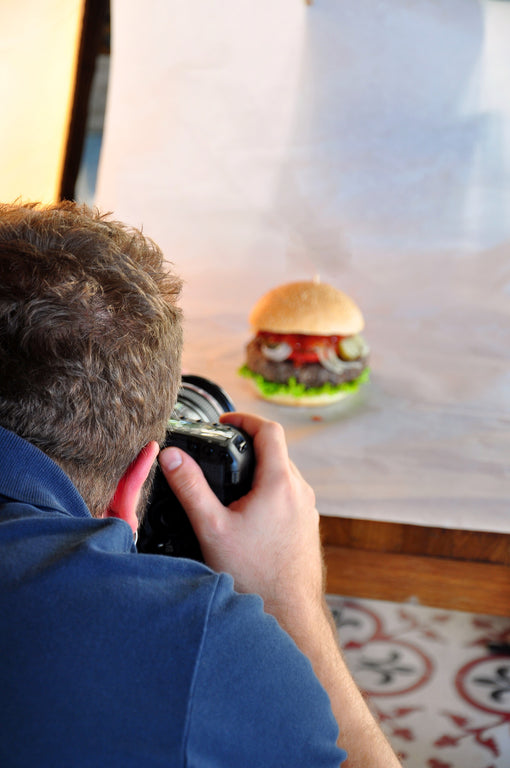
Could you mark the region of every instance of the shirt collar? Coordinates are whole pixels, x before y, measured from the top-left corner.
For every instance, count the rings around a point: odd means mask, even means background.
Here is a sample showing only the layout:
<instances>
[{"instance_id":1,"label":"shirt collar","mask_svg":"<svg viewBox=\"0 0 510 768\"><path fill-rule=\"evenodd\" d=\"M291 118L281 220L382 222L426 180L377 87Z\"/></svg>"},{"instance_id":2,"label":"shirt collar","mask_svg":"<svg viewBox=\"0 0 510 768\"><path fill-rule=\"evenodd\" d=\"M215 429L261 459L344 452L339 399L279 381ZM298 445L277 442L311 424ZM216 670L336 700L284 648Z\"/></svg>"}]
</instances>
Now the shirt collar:
<instances>
[{"instance_id":1,"label":"shirt collar","mask_svg":"<svg viewBox=\"0 0 510 768\"><path fill-rule=\"evenodd\" d=\"M57 464L38 448L9 430L0 427L0 494L22 502L59 511L66 514L78 517L92 517L83 499L67 475Z\"/></svg>"}]
</instances>

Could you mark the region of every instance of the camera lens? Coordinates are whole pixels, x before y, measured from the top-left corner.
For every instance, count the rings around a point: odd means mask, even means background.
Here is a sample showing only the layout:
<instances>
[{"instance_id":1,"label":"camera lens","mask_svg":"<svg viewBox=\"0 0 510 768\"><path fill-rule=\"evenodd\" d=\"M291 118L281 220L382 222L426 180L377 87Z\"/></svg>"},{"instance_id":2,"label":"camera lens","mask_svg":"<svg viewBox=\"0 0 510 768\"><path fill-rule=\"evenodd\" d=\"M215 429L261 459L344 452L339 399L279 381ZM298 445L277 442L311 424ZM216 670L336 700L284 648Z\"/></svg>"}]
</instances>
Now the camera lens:
<instances>
[{"instance_id":1,"label":"camera lens","mask_svg":"<svg viewBox=\"0 0 510 768\"><path fill-rule=\"evenodd\" d=\"M183 375L179 392L172 416L173 419L185 419L191 421L204 421L214 424L222 413L234 411L235 407L231 399L221 387L208 379L194 375Z\"/></svg>"}]
</instances>

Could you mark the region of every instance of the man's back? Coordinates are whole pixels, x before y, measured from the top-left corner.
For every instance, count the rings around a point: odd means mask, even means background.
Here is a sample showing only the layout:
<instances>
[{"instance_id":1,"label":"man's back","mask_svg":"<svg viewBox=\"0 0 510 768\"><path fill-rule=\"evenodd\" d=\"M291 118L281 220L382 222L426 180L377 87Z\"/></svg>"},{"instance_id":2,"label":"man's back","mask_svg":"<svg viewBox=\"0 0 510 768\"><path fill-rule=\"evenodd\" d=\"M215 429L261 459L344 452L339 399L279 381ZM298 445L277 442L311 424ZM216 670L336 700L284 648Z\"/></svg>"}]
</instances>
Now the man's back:
<instances>
[{"instance_id":1,"label":"man's back","mask_svg":"<svg viewBox=\"0 0 510 768\"><path fill-rule=\"evenodd\" d=\"M4 703L1 721L0 758L1 766L206 766L336 765L339 754L334 747L337 729L327 697L314 676L309 663L272 617L264 615L260 598L236 595L230 577L215 574L200 563L135 553L130 527L120 520L92 518L67 476L45 455L10 432L0 429L0 610L4 621L0 641L0 687Z\"/></svg>"}]
</instances>

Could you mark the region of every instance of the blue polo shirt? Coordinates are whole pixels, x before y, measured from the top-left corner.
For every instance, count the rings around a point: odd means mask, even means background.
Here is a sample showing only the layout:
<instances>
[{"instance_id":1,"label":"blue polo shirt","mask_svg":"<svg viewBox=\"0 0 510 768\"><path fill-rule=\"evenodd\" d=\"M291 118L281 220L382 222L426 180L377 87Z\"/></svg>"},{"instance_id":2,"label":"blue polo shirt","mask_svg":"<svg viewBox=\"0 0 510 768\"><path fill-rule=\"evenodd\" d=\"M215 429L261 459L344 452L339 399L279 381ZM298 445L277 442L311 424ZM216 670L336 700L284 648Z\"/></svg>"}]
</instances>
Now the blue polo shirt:
<instances>
[{"instance_id":1,"label":"blue polo shirt","mask_svg":"<svg viewBox=\"0 0 510 768\"><path fill-rule=\"evenodd\" d=\"M273 618L264 613L261 598L235 594L231 578L194 561L136 553L130 527L119 519L94 519L66 474L41 451L12 433L0 428L0 766L144 768L179 766L194 768L300 768L336 768L346 757L336 746L338 731L327 696L317 680L308 661Z\"/></svg>"}]
</instances>

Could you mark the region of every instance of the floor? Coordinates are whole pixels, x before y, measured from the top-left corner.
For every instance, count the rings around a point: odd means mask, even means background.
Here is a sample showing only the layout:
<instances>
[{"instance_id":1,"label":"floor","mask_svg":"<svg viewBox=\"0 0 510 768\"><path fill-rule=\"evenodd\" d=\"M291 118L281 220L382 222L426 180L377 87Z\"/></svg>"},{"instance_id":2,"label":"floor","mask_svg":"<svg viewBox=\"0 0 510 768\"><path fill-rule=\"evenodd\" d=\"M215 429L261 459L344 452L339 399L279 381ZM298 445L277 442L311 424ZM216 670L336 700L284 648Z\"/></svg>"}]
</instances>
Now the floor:
<instances>
[{"instance_id":1,"label":"floor","mask_svg":"<svg viewBox=\"0 0 510 768\"><path fill-rule=\"evenodd\" d=\"M372 708L405 768L510 768L510 652L497 646L510 643L510 618L447 611L410 604L398 604L329 595L327 600L334 614L346 660L360 688L367 694Z\"/></svg>"}]
</instances>

